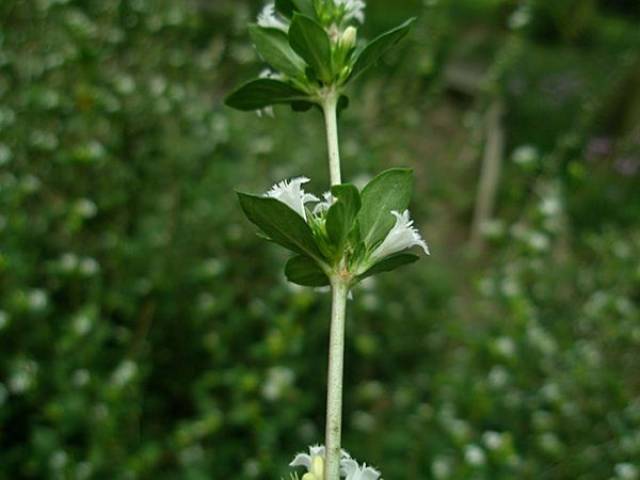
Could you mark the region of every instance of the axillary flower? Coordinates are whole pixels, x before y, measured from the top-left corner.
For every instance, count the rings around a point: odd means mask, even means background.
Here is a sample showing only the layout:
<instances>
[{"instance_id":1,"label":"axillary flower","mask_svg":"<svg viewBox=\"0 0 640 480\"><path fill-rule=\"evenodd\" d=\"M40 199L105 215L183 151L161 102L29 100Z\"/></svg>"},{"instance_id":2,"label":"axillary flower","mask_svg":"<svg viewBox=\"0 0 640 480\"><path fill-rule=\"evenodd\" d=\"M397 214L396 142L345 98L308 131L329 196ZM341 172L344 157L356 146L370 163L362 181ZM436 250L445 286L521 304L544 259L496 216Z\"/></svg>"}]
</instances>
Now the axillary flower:
<instances>
[{"instance_id":1,"label":"axillary flower","mask_svg":"<svg viewBox=\"0 0 640 480\"><path fill-rule=\"evenodd\" d=\"M305 467L308 472L303 475L302 480L324 480L324 468L325 446L316 445L309 447L309 454L303 453L296 454L294 460L288 465L292 467ZM342 454L348 456L345 451Z\"/></svg>"},{"instance_id":2,"label":"axillary flower","mask_svg":"<svg viewBox=\"0 0 640 480\"><path fill-rule=\"evenodd\" d=\"M370 258L373 263L377 262L389 256L416 246L420 247L428 256L430 253L427 244L422 238L418 230L414 227L408 209L401 214L395 210L390 213L396 217L396 223L384 240L372 253Z\"/></svg>"},{"instance_id":3,"label":"axillary flower","mask_svg":"<svg viewBox=\"0 0 640 480\"><path fill-rule=\"evenodd\" d=\"M264 196L276 199L288 206L302 217L307 222L307 214L305 204L307 203L320 201L315 195L307 193L303 190L302 185L308 183L311 179L304 177L299 177L289 180L284 180L274 185Z\"/></svg>"},{"instance_id":4,"label":"axillary flower","mask_svg":"<svg viewBox=\"0 0 640 480\"><path fill-rule=\"evenodd\" d=\"M309 447L309 453L303 453L297 454L293 461L288 465L292 467L305 467L308 471L302 476L301 480L324 480L325 451L325 447L320 445L316 445ZM361 467L345 450L342 449L340 463L340 476L346 478L346 480L379 480L381 473L364 463Z\"/></svg>"},{"instance_id":5,"label":"axillary flower","mask_svg":"<svg viewBox=\"0 0 640 480\"><path fill-rule=\"evenodd\" d=\"M343 459L341 462L341 473L345 476L347 480L378 480L382 476L380 472L373 468L364 464L361 467L354 459Z\"/></svg>"}]
</instances>

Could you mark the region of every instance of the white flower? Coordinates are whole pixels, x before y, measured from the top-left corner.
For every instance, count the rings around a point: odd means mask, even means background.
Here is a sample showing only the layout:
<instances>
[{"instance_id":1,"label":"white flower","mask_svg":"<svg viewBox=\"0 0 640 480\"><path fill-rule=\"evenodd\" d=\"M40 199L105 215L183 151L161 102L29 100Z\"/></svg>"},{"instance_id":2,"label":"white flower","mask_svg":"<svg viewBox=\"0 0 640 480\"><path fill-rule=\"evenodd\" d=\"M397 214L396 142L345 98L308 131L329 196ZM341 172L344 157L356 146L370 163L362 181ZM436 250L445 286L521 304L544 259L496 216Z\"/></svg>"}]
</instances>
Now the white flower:
<instances>
[{"instance_id":1,"label":"white flower","mask_svg":"<svg viewBox=\"0 0 640 480\"><path fill-rule=\"evenodd\" d=\"M321 201L315 206L313 210L313 214L319 216L325 213L330 208L334 201L333 197L330 191L323 194L323 201Z\"/></svg>"},{"instance_id":2,"label":"white flower","mask_svg":"<svg viewBox=\"0 0 640 480\"><path fill-rule=\"evenodd\" d=\"M347 21L355 20L360 23L364 23L364 12L366 5L363 0L334 0L336 6L340 7L344 7L345 13L344 20Z\"/></svg>"},{"instance_id":3,"label":"white flower","mask_svg":"<svg viewBox=\"0 0 640 480\"><path fill-rule=\"evenodd\" d=\"M470 444L465 449L465 461L470 465L474 466L478 466L483 465L486 461L486 456L483 450L478 446L474 444Z\"/></svg>"},{"instance_id":4,"label":"white flower","mask_svg":"<svg viewBox=\"0 0 640 480\"><path fill-rule=\"evenodd\" d=\"M371 467L364 464L361 467L354 459L343 459L341 462L341 471L342 475L345 475L347 480L378 480L381 474L380 472Z\"/></svg>"},{"instance_id":5,"label":"white flower","mask_svg":"<svg viewBox=\"0 0 640 480\"><path fill-rule=\"evenodd\" d=\"M309 454L303 453L299 453L289 465L291 467L305 467L308 471L302 476L302 480L324 480L324 469L325 447L320 445L317 445L309 447ZM341 453L341 463L342 475L345 475L345 462L351 461L351 457L346 451L342 450ZM361 477L347 477L353 480L359 479ZM362 480L369 480L369 477L362 477ZM372 479L377 480L377 476Z\"/></svg>"},{"instance_id":6,"label":"white flower","mask_svg":"<svg viewBox=\"0 0 640 480\"><path fill-rule=\"evenodd\" d=\"M415 246L421 247L428 256L430 253L427 245L420 235L417 229L413 226L413 222L410 218L408 209L401 214L395 211L390 212L396 217L396 223L385 239L372 253L371 258L372 262L377 262L391 255L405 250Z\"/></svg>"},{"instance_id":7,"label":"white flower","mask_svg":"<svg viewBox=\"0 0 640 480\"><path fill-rule=\"evenodd\" d=\"M274 198L288 206L302 217L305 221L307 220L305 204L311 202L319 202L318 198L311 194L305 193L301 186L311 180L305 177L298 177L288 181L285 180L275 185L267 192L266 197Z\"/></svg>"},{"instance_id":8,"label":"white flower","mask_svg":"<svg viewBox=\"0 0 640 480\"><path fill-rule=\"evenodd\" d=\"M289 27L287 23L284 21L276 10L275 3L271 2L271 3L266 4L258 16L257 21L258 25L262 27L269 28L274 28L282 30L287 33Z\"/></svg>"},{"instance_id":9,"label":"white flower","mask_svg":"<svg viewBox=\"0 0 640 480\"><path fill-rule=\"evenodd\" d=\"M324 480L324 467L325 447L323 446L316 445L309 447L309 454L301 453L296 455L296 456L289 466L294 467L301 466L307 468L307 473L301 478L304 480Z\"/></svg>"}]
</instances>

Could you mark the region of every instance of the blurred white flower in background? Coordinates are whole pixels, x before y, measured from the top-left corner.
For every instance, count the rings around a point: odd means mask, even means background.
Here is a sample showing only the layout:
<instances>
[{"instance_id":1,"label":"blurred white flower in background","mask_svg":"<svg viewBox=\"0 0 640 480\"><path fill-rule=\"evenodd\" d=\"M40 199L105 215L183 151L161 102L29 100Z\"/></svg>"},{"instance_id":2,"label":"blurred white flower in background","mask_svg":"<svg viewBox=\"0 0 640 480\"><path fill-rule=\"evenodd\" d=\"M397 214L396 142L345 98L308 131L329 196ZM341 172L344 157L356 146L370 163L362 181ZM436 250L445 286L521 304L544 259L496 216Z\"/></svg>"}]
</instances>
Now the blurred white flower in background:
<instances>
[{"instance_id":1,"label":"blurred white flower in background","mask_svg":"<svg viewBox=\"0 0 640 480\"><path fill-rule=\"evenodd\" d=\"M0 331L2 330L8 325L9 321L9 315L4 311L0 310Z\"/></svg>"},{"instance_id":2,"label":"blurred white flower in background","mask_svg":"<svg viewBox=\"0 0 640 480\"><path fill-rule=\"evenodd\" d=\"M100 269L98 262L93 258L89 257L85 257L80 263L79 269L81 274L85 276L92 276L96 274Z\"/></svg>"},{"instance_id":3,"label":"blurred white flower in background","mask_svg":"<svg viewBox=\"0 0 640 480\"><path fill-rule=\"evenodd\" d=\"M528 5L522 5L521 7L517 8L509 18L508 21L508 25L511 29L516 30L520 29L526 26L530 23L532 15L531 16L531 11Z\"/></svg>"},{"instance_id":4,"label":"blurred white flower in background","mask_svg":"<svg viewBox=\"0 0 640 480\"><path fill-rule=\"evenodd\" d=\"M473 466L480 466L485 464L486 460L486 456L483 450L478 446L473 444L466 446L464 455L466 463Z\"/></svg>"},{"instance_id":5,"label":"blurred white flower in background","mask_svg":"<svg viewBox=\"0 0 640 480\"><path fill-rule=\"evenodd\" d=\"M262 387L262 394L267 400L274 401L279 399L287 388L291 387L295 380L295 375L294 371L287 367L278 366L271 368L268 370L266 379Z\"/></svg>"},{"instance_id":6,"label":"blurred white flower in background","mask_svg":"<svg viewBox=\"0 0 640 480\"><path fill-rule=\"evenodd\" d=\"M497 432L493 431L486 431L482 436L483 442L489 450L497 450L501 448L504 442L501 434Z\"/></svg>"},{"instance_id":7,"label":"blurred white flower in background","mask_svg":"<svg viewBox=\"0 0 640 480\"><path fill-rule=\"evenodd\" d=\"M79 215L84 218L90 218L94 217L97 213L97 207L95 203L89 199L83 198L77 201L74 206L74 211Z\"/></svg>"},{"instance_id":8,"label":"blurred white flower in background","mask_svg":"<svg viewBox=\"0 0 640 480\"><path fill-rule=\"evenodd\" d=\"M32 289L27 295L27 305L29 309L34 312L38 312L43 311L47 307L48 303L48 295L44 290L40 289Z\"/></svg>"},{"instance_id":9,"label":"blurred white flower in background","mask_svg":"<svg viewBox=\"0 0 640 480\"><path fill-rule=\"evenodd\" d=\"M528 166L532 165L538 161L539 153L535 146L529 145L524 145L515 149L512 155L512 158L515 163L521 166Z\"/></svg>"},{"instance_id":10,"label":"blurred white flower in background","mask_svg":"<svg viewBox=\"0 0 640 480\"><path fill-rule=\"evenodd\" d=\"M433 475L435 479L441 480L446 479L450 477L452 473L452 468L451 463L448 459L444 458L436 458L433 462L431 466L431 470Z\"/></svg>"},{"instance_id":11,"label":"blurred white flower in background","mask_svg":"<svg viewBox=\"0 0 640 480\"><path fill-rule=\"evenodd\" d=\"M111 383L118 387L123 387L132 381L136 375L138 371L138 367L136 363L130 360L124 360L116 369L113 373L111 379Z\"/></svg>"},{"instance_id":12,"label":"blurred white flower in background","mask_svg":"<svg viewBox=\"0 0 640 480\"><path fill-rule=\"evenodd\" d=\"M640 479L640 469L631 463L620 463L615 466L615 472L618 478L622 480L636 480Z\"/></svg>"}]
</instances>

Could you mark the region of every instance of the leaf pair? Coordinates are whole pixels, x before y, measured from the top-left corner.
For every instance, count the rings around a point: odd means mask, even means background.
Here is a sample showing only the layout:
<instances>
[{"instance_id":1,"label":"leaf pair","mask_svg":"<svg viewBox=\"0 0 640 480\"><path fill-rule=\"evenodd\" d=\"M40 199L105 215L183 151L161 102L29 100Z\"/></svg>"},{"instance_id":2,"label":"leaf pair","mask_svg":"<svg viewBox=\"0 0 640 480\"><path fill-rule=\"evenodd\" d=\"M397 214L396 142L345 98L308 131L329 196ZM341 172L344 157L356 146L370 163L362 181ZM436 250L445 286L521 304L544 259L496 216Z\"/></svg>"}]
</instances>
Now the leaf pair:
<instances>
[{"instance_id":1,"label":"leaf pair","mask_svg":"<svg viewBox=\"0 0 640 480\"><path fill-rule=\"evenodd\" d=\"M346 259L347 252L352 256L346 264L357 270L361 261L366 261L368 254L385 239L396 222L392 211L402 212L408 208L411 196L413 179L412 171L407 169L390 169L375 177L360 193L355 186L348 184L334 186L331 191L335 201L329 208L324 219L324 233L314 235L314 231L302 217L288 206L277 199L238 193L242 208L249 219L265 233L271 241L279 244L297 254L286 264L285 273L289 281L301 285L315 287L329 285L328 271ZM417 260L417 255L401 253L384 259L358 276L359 280L378 273L389 271Z\"/></svg>"},{"instance_id":2,"label":"leaf pair","mask_svg":"<svg viewBox=\"0 0 640 480\"><path fill-rule=\"evenodd\" d=\"M227 97L225 103L232 108L245 111L259 110L273 105L288 104L298 111L308 110L311 104L319 102L318 94L321 84L327 85L342 84L356 78L373 65L408 33L415 19L411 19L399 26L379 36L362 49L337 60L334 54L335 49L324 27L316 21L312 0L282 0L275 5L283 15L292 18L288 33L275 28L268 28L253 24L249 28L250 36L260 56L276 70L284 75L284 79L256 79L245 83ZM343 71L350 72L345 78Z\"/></svg>"}]
</instances>

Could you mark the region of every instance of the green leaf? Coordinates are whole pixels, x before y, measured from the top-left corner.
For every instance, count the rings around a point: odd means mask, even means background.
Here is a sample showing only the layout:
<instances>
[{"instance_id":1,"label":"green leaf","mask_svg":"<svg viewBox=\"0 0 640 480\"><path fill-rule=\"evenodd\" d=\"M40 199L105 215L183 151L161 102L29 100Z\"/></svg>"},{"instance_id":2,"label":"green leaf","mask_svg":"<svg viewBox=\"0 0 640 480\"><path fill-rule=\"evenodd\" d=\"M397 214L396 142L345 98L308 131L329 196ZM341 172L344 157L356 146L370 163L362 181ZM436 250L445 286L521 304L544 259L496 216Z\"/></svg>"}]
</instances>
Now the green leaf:
<instances>
[{"instance_id":1,"label":"green leaf","mask_svg":"<svg viewBox=\"0 0 640 480\"><path fill-rule=\"evenodd\" d=\"M326 219L326 229L330 240L338 249L341 253L345 242L352 229L361 206L361 200L358 190L355 186L348 184L334 186L331 190L332 194L337 200L329 209Z\"/></svg>"},{"instance_id":2,"label":"green leaf","mask_svg":"<svg viewBox=\"0 0 640 480\"><path fill-rule=\"evenodd\" d=\"M226 105L233 108L244 111L249 111L258 110L272 105L281 104L289 104L294 102L309 101L308 95L284 82L277 80L264 78L250 81L241 86L227 97L225 101Z\"/></svg>"},{"instance_id":3,"label":"green leaf","mask_svg":"<svg viewBox=\"0 0 640 480\"><path fill-rule=\"evenodd\" d=\"M382 34L369 43L366 47L359 52L356 57L350 78L355 78L372 66L389 50L407 35L410 30L412 25L416 19L414 17L393 29Z\"/></svg>"},{"instance_id":4,"label":"green leaf","mask_svg":"<svg viewBox=\"0 0 640 480\"><path fill-rule=\"evenodd\" d=\"M249 220L257 226L275 242L294 252L306 255L318 260L322 260L322 255L317 246L311 230L303 218L285 204L273 198L249 195L238 192L240 203L242 208Z\"/></svg>"},{"instance_id":5,"label":"green leaf","mask_svg":"<svg viewBox=\"0 0 640 480\"><path fill-rule=\"evenodd\" d=\"M313 0L291 0L291 2L294 6L295 10L311 18L316 18L316 12L313 4Z\"/></svg>"},{"instance_id":6,"label":"green leaf","mask_svg":"<svg viewBox=\"0 0 640 480\"><path fill-rule=\"evenodd\" d=\"M276 10L285 16L289 18L293 16L296 11L313 18L317 17L315 9L313 5L313 0L275 0L275 4Z\"/></svg>"},{"instance_id":7,"label":"green leaf","mask_svg":"<svg viewBox=\"0 0 640 480\"><path fill-rule=\"evenodd\" d=\"M402 212L408 208L412 194L413 172L409 169L396 168L385 171L373 179L363 190L361 195L362 201L362 207L358 216L361 238L368 248L372 248L385 238L395 223L395 219L391 211Z\"/></svg>"},{"instance_id":8,"label":"green leaf","mask_svg":"<svg viewBox=\"0 0 640 480\"><path fill-rule=\"evenodd\" d=\"M288 261L285 268L285 274L288 280L293 283L298 285L312 287L322 287L330 284L330 280L317 263L316 261L306 256L295 256Z\"/></svg>"},{"instance_id":9,"label":"green leaf","mask_svg":"<svg viewBox=\"0 0 640 480\"><path fill-rule=\"evenodd\" d=\"M310 102L292 102L291 105L293 111L298 112L306 112L310 110L311 108L315 106L316 105Z\"/></svg>"},{"instance_id":10,"label":"green leaf","mask_svg":"<svg viewBox=\"0 0 640 480\"><path fill-rule=\"evenodd\" d=\"M266 28L252 23L249 27L249 33L257 51L264 60L277 70L292 78L300 78L304 77L305 65L304 61L294 52L289 44L287 35L280 30L273 28Z\"/></svg>"},{"instance_id":11,"label":"green leaf","mask_svg":"<svg viewBox=\"0 0 640 480\"><path fill-rule=\"evenodd\" d=\"M293 14L295 6L292 0L275 0L275 6L276 10L287 17L291 17Z\"/></svg>"},{"instance_id":12,"label":"green leaf","mask_svg":"<svg viewBox=\"0 0 640 480\"><path fill-rule=\"evenodd\" d=\"M392 271L402 266L416 262L420 257L417 255L406 253L400 253L387 258L378 263L361 275L357 276L359 280L381 273Z\"/></svg>"},{"instance_id":13,"label":"green leaf","mask_svg":"<svg viewBox=\"0 0 640 480\"><path fill-rule=\"evenodd\" d=\"M331 43L327 33L322 26L310 17L295 13L289 31L289 42L294 51L306 61L320 79L326 82L331 82L332 76Z\"/></svg>"}]
</instances>

